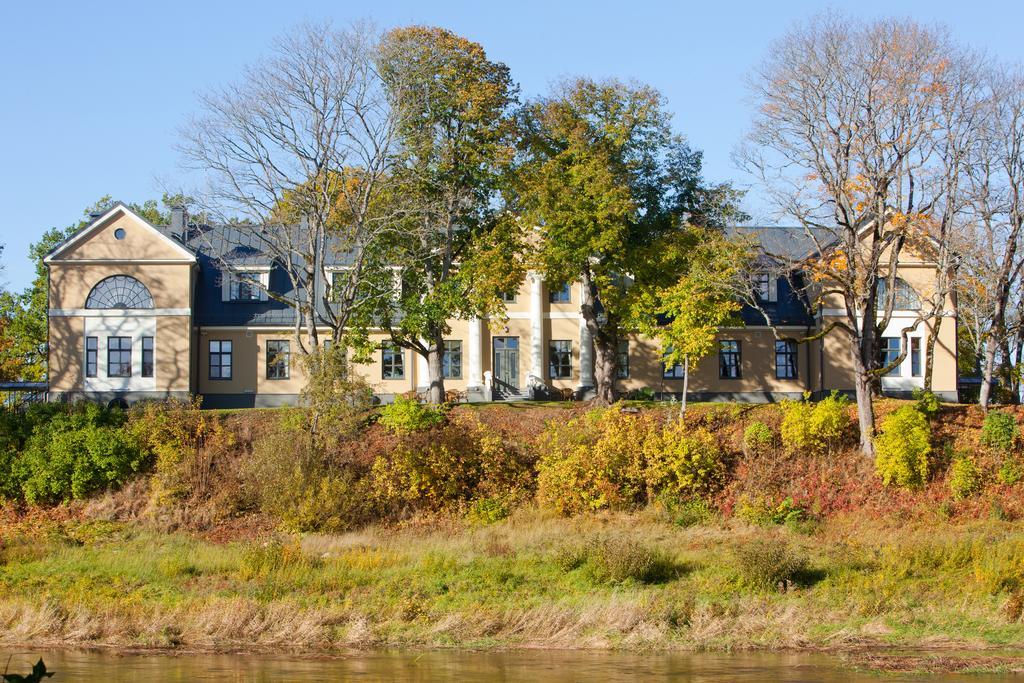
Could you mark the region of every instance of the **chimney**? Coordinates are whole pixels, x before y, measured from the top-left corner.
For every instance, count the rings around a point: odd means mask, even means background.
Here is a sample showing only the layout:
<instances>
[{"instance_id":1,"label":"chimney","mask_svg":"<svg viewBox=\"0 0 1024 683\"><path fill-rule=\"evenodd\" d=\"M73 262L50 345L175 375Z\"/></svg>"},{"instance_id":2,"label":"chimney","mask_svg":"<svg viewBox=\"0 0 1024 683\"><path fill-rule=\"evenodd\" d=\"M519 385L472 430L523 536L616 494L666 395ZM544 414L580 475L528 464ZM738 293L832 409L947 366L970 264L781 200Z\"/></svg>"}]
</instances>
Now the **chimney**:
<instances>
[{"instance_id":1,"label":"chimney","mask_svg":"<svg viewBox=\"0 0 1024 683\"><path fill-rule=\"evenodd\" d=\"M180 236L184 234L186 219L186 214L184 206L179 205L171 206L171 221L170 228L173 233Z\"/></svg>"}]
</instances>

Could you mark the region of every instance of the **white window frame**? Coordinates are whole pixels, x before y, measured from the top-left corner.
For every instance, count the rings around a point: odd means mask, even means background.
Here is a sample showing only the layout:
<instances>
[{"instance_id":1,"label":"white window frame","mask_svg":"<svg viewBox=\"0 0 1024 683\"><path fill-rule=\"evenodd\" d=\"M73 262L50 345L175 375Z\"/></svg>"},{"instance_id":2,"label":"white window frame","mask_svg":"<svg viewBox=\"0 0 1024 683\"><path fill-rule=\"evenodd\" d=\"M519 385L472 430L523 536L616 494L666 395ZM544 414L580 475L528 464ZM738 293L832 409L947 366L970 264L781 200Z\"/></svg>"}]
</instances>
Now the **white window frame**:
<instances>
[{"instance_id":1,"label":"white window frame","mask_svg":"<svg viewBox=\"0 0 1024 683\"><path fill-rule=\"evenodd\" d=\"M268 264L267 266L247 266L223 271L222 284L222 302L243 303L263 302L268 300L267 293L271 268ZM257 284L259 296L257 299L232 299L232 286L243 280L238 276L244 273L256 273L260 276Z\"/></svg>"}]
</instances>

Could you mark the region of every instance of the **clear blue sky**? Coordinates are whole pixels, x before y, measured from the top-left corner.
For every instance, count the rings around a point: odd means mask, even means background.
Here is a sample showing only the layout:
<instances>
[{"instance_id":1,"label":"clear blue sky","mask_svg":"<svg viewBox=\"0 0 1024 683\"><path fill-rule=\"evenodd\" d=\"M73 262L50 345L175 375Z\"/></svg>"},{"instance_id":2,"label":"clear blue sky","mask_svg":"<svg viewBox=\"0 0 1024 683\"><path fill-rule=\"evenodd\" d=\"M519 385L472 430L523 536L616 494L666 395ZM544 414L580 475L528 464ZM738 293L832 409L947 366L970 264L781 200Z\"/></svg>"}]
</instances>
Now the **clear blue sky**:
<instances>
[{"instance_id":1,"label":"clear blue sky","mask_svg":"<svg viewBox=\"0 0 1024 683\"><path fill-rule=\"evenodd\" d=\"M761 60L770 42L796 21L822 9L811 1L624 2L606 3L598 1L432 2L416 1L360 3L350 1L206 2L3 2L0 18L5 33L0 48L0 239L5 246L0 282L19 290L32 278L26 248L46 229L76 222L84 208L106 193L129 202L159 197L163 187L187 186L196 180L183 178L175 149L176 129L195 108L195 93L237 78L243 65L261 56L274 36L302 20L371 18L383 27L413 23L441 25L483 44L491 57L508 64L527 97L544 92L551 81L574 74L641 80L658 88L668 97L677 128L706 154L706 175L712 180L732 179L742 185L748 180L734 168L729 156L750 122L743 77ZM1009 60L1024 60L1024 42L1020 38L1024 7L1019 1L861 0L851 12L869 18L897 15L947 24L959 39ZM769 221L754 193L748 210Z\"/></svg>"}]
</instances>

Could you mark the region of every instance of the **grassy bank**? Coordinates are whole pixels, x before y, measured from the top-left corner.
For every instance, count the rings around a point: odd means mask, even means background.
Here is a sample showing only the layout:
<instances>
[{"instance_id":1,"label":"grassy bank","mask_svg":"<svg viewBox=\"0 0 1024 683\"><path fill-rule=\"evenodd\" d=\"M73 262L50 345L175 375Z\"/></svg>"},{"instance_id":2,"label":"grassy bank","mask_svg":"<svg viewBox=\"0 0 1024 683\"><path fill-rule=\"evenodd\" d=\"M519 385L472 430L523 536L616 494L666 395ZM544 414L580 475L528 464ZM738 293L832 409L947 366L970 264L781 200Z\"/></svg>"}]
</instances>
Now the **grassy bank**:
<instances>
[{"instance_id":1,"label":"grassy bank","mask_svg":"<svg viewBox=\"0 0 1024 683\"><path fill-rule=\"evenodd\" d=\"M1012 590L1024 569L1024 530L1012 523L988 521L946 526L890 525L855 518L835 519L807 534L788 529L767 529L719 520L681 529L657 509L631 515L610 513L565 519L523 509L508 519L481 529L449 518L402 529L373 528L342 535L277 536L218 543L190 533L161 534L134 524L99 522L20 522L5 531L0 578L0 643L202 649L326 649L346 647L409 646L698 649L811 647L839 650L869 646L1012 647L1024 645L1021 594ZM742 553L758 540L782 549L801 566L785 593L751 580L751 559Z\"/></svg>"},{"instance_id":2,"label":"grassy bank","mask_svg":"<svg viewBox=\"0 0 1024 683\"><path fill-rule=\"evenodd\" d=\"M7 453L26 493L0 507L0 643L217 650L312 650L381 646L677 649L792 648L852 650L869 646L1024 648L1024 499L1018 414L1007 410L1001 430L984 427L980 410L948 405L926 415L908 401L879 402L881 424L908 424L922 435L926 453L909 438L895 443L900 484L883 484L880 468L855 451L856 436L849 406L696 406L680 424L669 407L590 413L580 405L463 407L443 416L415 413L344 416L343 428L310 441L301 411L208 413L190 408L148 408L125 418L69 414L76 421L59 431L49 419ZM131 466L111 469L104 434L120 433ZM33 492L66 492L64 503L32 503ZM93 471L116 474L106 485ZM54 472L68 484L54 489Z\"/></svg>"}]
</instances>

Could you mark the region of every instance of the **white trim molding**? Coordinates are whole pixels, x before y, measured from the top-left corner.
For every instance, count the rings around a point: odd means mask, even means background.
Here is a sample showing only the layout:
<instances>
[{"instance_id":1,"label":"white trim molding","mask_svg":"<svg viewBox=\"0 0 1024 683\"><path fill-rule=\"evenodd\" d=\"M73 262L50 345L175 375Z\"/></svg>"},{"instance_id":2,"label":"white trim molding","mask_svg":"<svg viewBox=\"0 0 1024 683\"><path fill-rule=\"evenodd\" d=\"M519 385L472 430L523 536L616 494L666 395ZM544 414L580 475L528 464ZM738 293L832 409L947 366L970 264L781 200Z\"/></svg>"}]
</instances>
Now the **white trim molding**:
<instances>
[{"instance_id":1,"label":"white trim molding","mask_svg":"<svg viewBox=\"0 0 1024 683\"><path fill-rule=\"evenodd\" d=\"M89 318L84 321L83 342L90 337L97 337L97 372L95 377L85 377L83 371L83 389L88 392L121 391L156 391L155 371L160 359L160 348L161 340L156 338L157 324L155 317L148 315L119 316L104 315ZM128 337L131 341L131 375L127 377L108 377L108 341L109 337ZM154 372L152 376L142 377L142 337L154 338ZM86 351L84 346L79 351L84 359Z\"/></svg>"},{"instance_id":2,"label":"white trim molding","mask_svg":"<svg viewBox=\"0 0 1024 683\"><path fill-rule=\"evenodd\" d=\"M51 317L76 317L99 318L119 318L161 316L189 316L192 312L192 308L156 308L154 309L49 309L47 314Z\"/></svg>"},{"instance_id":3,"label":"white trim molding","mask_svg":"<svg viewBox=\"0 0 1024 683\"><path fill-rule=\"evenodd\" d=\"M186 248L156 228L150 223L122 203L118 203L104 214L95 220L86 228L71 237L43 259L45 264L56 262L67 261L75 263L87 263L88 261L79 261L75 259L60 259L59 256L73 246L103 227L114 217L119 213L127 215L151 231L160 239L171 246L182 255L184 263L193 263L197 262L196 256ZM155 262L143 259L138 261Z\"/></svg>"}]
</instances>

